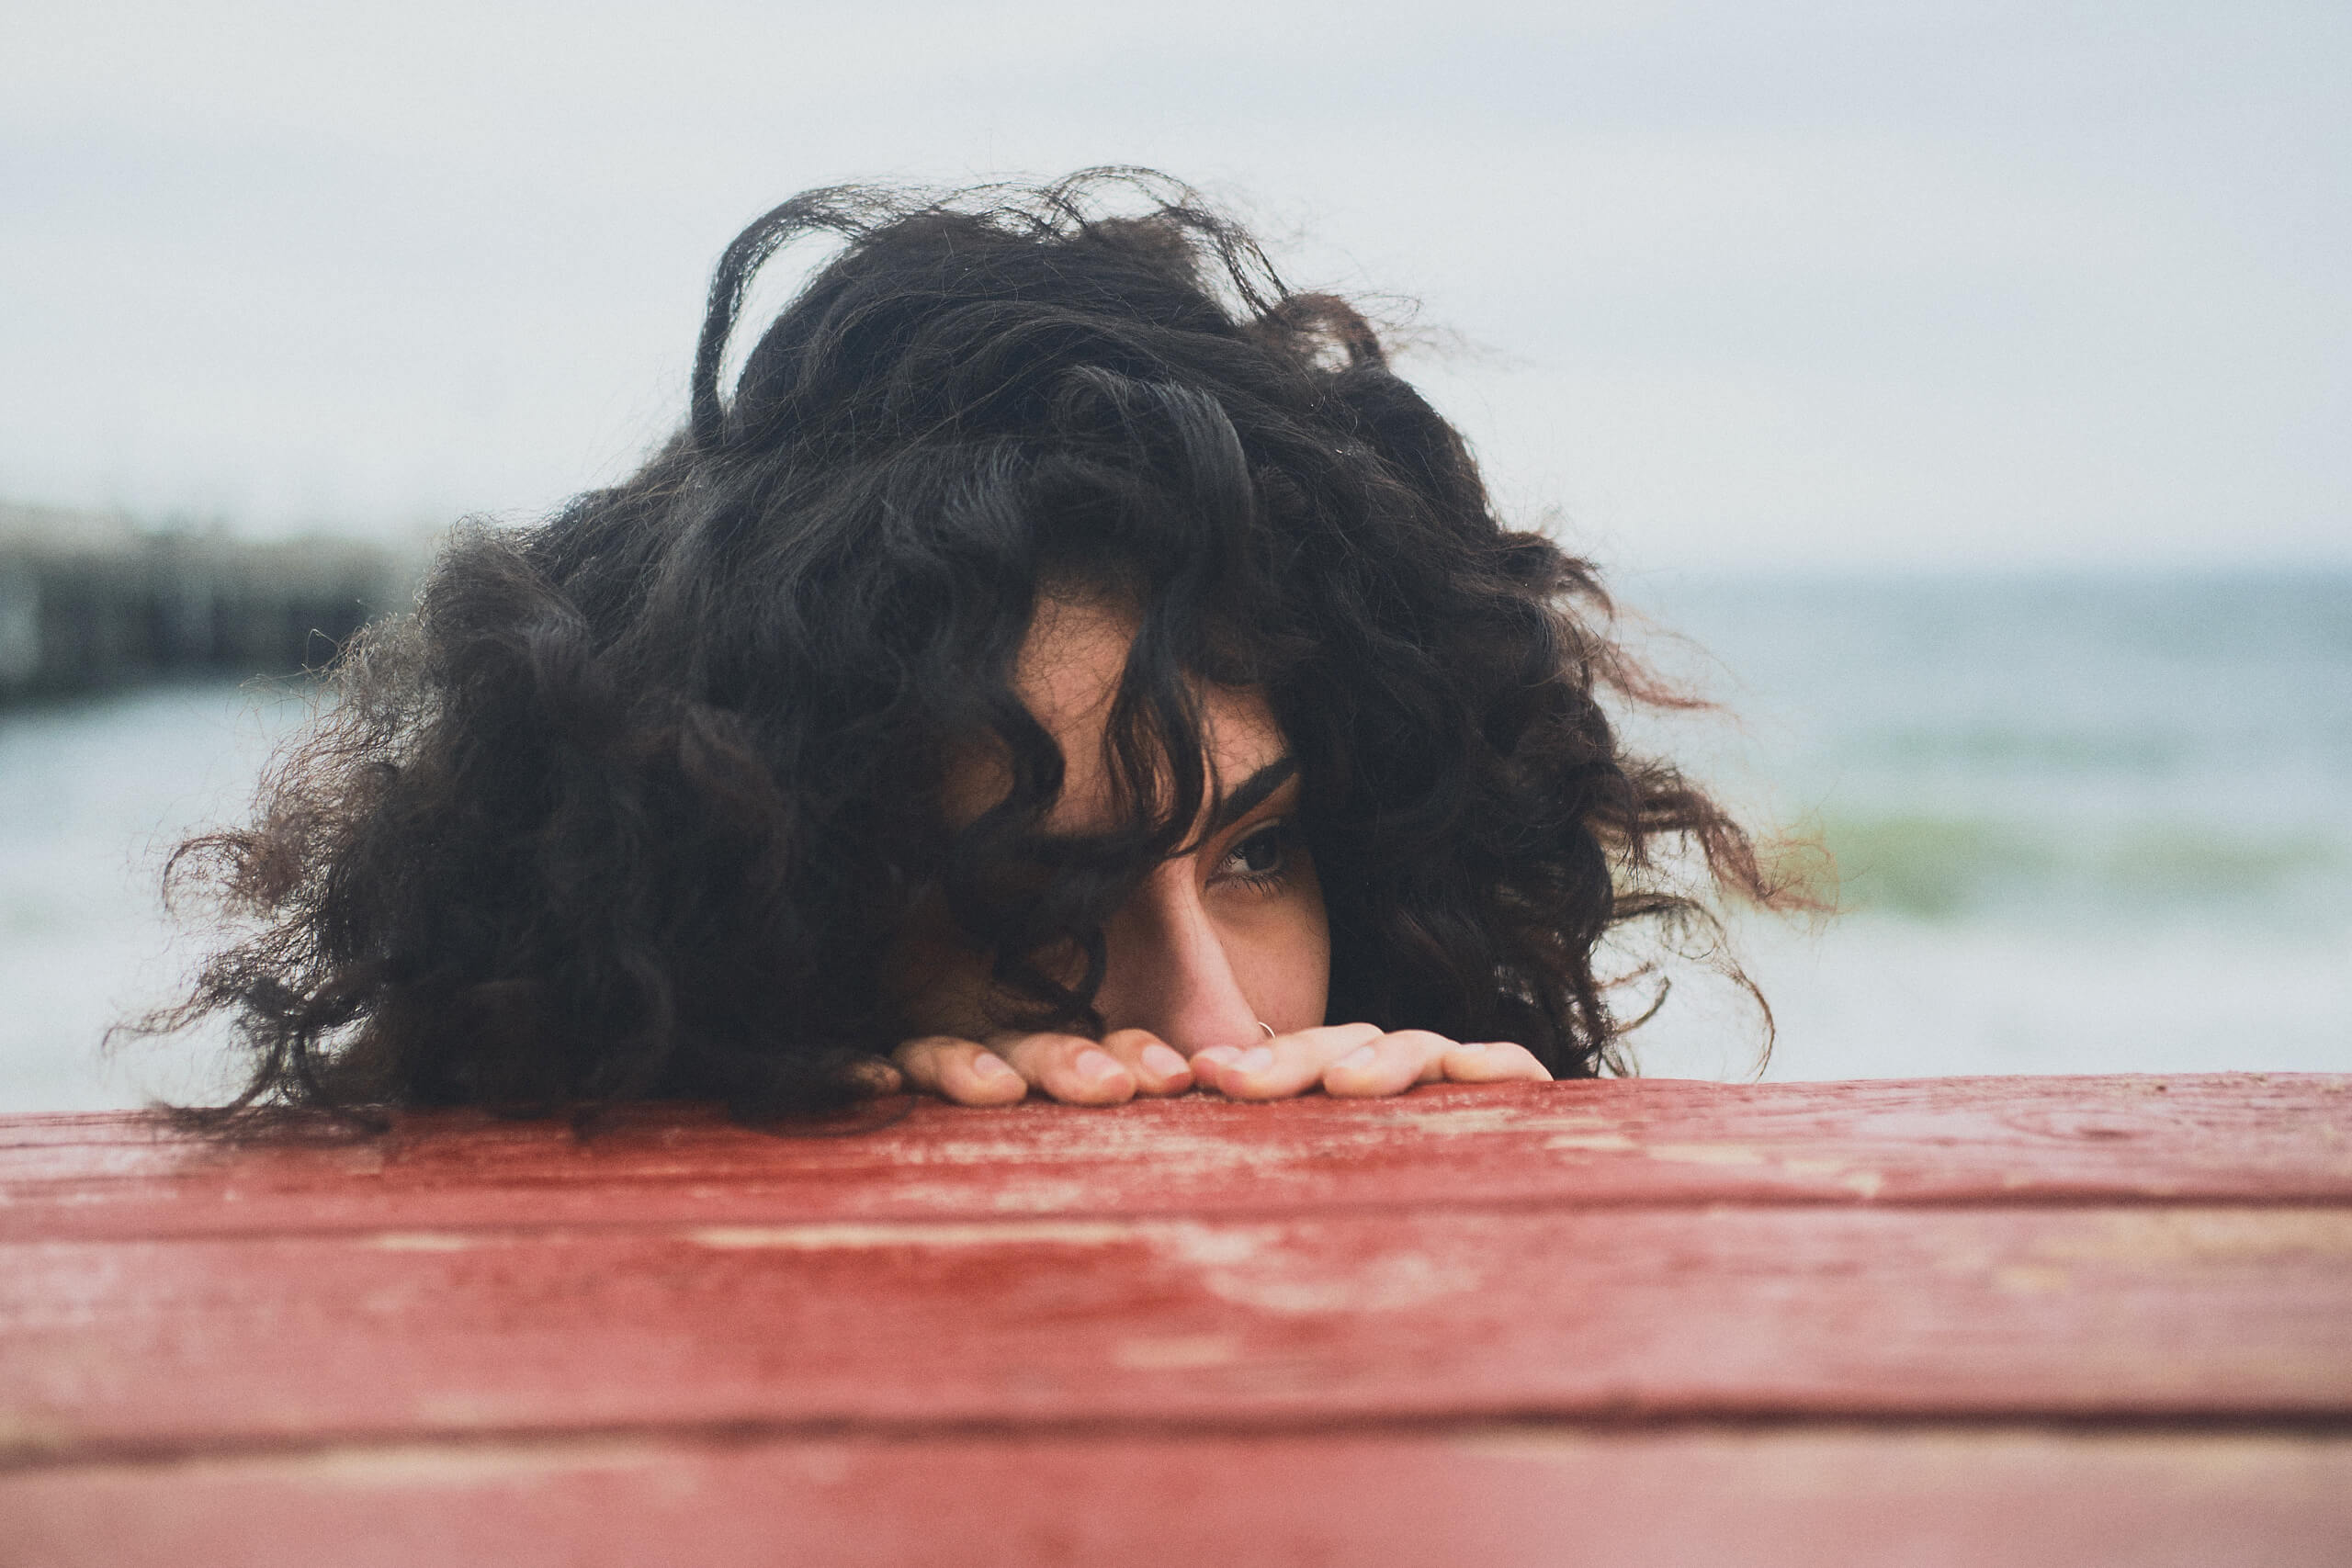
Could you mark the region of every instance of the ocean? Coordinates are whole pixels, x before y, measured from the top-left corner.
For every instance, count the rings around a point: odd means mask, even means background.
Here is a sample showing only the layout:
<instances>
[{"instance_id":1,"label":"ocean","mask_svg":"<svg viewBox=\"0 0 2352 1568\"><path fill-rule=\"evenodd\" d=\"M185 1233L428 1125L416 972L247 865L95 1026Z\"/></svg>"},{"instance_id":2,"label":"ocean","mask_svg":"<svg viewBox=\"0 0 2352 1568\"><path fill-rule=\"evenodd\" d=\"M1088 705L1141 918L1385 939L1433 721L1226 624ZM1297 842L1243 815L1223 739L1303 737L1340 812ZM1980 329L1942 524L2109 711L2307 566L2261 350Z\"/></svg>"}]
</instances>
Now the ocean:
<instances>
[{"instance_id":1,"label":"ocean","mask_svg":"<svg viewBox=\"0 0 2352 1568\"><path fill-rule=\"evenodd\" d=\"M2105 574L1652 580L1620 592L1658 628L1648 640L1657 663L1722 704L1719 716L1641 728L1762 821L1810 837L1835 860L1839 913L1820 923L1741 919L1733 934L1777 1021L1767 1076L1786 1078L2030 1072L2352 1070L2352 572L2219 575ZM1750 1068L1752 1036L1700 1007L1668 1009L1636 1051L1644 1072L1713 1077Z\"/></svg>"},{"instance_id":2,"label":"ocean","mask_svg":"<svg viewBox=\"0 0 2352 1568\"><path fill-rule=\"evenodd\" d=\"M1665 1005L1628 1039L1637 1069L1649 1076L1794 1079L1985 1073L2352 1069L2352 572L2199 575L1645 576L1615 583L1632 632L1656 665L1717 705L1690 718L1627 716L1629 735L1685 765L1759 827L1835 863L1833 915L1734 916L1730 952L1770 1004L1771 1028L1743 990L1695 958L1669 961ZM217 1038L100 1053L107 1024L167 997L193 953L165 920L155 886L168 847L192 828L237 817L271 749L314 700L299 683L157 687L74 703L0 711L0 1111L102 1108L213 1093L222 1076ZM1630 981L1620 1010L1638 1011L1658 977Z\"/></svg>"}]
</instances>

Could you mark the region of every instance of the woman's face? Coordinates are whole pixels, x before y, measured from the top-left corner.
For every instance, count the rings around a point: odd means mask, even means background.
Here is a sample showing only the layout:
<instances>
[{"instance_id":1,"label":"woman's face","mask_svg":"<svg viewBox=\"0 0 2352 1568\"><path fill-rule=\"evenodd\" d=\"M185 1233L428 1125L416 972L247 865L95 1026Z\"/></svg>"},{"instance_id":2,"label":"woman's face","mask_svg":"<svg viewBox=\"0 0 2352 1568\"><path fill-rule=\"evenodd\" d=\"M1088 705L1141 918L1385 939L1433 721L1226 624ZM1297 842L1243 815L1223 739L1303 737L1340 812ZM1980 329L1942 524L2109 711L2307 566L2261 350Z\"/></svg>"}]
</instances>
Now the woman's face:
<instances>
[{"instance_id":1,"label":"woman's face","mask_svg":"<svg viewBox=\"0 0 2352 1568\"><path fill-rule=\"evenodd\" d=\"M1321 889L1296 819L1301 784L1286 741L1261 695L1247 690L1204 684L1200 691L1214 789L1185 852L1156 867L1105 928L1107 966L1095 1001L1107 1031L1146 1030L1187 1057L1214 1045L1249 1046L1265 1038L1260 1022L1283 1034L1325 1021L1330 940ZM1136 628L1132 615L1104 599L1080 596L1044 598L1015 667L1017 694L1058 743L1066 761L1065 785L1046 829L1078 834L1112 827L1113 798L1101 741ZM908 987L910 1020L921 1029L976 1041L989 1033L988 957L935 935L911 937L899 967ZM951 781L947 807L955 819L967 822L1002 797L1008 784L1001 765L976 758Z\"/></svg>"}]
</instances>

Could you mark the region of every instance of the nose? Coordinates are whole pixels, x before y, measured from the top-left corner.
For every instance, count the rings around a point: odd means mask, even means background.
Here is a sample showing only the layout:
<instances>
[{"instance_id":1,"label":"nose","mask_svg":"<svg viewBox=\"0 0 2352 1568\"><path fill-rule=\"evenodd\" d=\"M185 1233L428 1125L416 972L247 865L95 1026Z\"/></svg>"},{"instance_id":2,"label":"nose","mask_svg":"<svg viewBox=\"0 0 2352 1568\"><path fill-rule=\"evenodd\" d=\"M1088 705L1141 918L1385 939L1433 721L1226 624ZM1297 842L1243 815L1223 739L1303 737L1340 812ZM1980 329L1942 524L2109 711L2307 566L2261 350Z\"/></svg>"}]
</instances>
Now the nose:
<instances>
[{"instance_id":1,"label":"nose","mask_svg":"<svg viewBox=\"0 0 2352 1568\"><path fill-rule=\"evenodd\" d=\"M1188 862L1181 860L1162 865L1106 930L1106 970L1096 1004L1109 1029L1138 1028L1149 1030L1187 1057L1213 1045L1246 1045L1261 1039L1256 1010L1241 987L1221 932L1204 901Z\"/></svg>"}]
</instances>

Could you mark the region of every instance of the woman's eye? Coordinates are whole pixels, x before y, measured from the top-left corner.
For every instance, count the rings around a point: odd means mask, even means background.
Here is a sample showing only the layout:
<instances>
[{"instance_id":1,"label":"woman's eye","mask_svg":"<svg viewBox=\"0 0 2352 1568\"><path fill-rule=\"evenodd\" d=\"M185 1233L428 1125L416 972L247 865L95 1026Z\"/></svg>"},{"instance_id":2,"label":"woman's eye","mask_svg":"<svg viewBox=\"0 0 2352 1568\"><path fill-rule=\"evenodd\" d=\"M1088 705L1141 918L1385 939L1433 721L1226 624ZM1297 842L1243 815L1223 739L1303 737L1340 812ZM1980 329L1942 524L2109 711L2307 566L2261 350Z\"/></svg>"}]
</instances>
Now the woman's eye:
<instances>
[{"instance_id":1,"label":"woman's eye","mask_svg":"<svg viewBox=\"0 0 2352 1568\"><path fill-rule=\"evenodd\" d=\"M1231 848L1221 869L1226 874L1264 883L1279 878L1288 867L1288 826L1277 823L1251 834Z\"/></svg>"}]
</instances>

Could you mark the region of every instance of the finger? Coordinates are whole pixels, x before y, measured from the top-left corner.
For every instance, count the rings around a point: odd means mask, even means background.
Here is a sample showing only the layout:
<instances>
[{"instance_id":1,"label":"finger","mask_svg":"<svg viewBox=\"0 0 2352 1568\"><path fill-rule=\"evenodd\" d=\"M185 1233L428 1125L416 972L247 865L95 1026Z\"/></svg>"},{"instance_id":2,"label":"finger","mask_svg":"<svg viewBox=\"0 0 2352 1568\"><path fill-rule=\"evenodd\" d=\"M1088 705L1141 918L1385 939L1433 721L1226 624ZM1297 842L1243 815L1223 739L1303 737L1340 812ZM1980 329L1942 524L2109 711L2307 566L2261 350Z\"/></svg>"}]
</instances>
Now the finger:
<instances>
[{"instance_id":1,"label":"finger","mask_svg":"<svg viewBox=\"0 0 2352 1568\"><path fill-rule=\"evenodd\" d=\"M850 1069L851 1077L869 1094L879 1097L898 1094L909 1087L901 1071L889 1061L879 1057L874 1057L858 1062Z\"/></svg>"},{"instance_id":2,"label":"finger","mask_svg":"<svg viewBox=\"0 0 2352 1568\"><path fill-rule=\"evenodd\" d=\"M1107 1033L1101 1042L1102 1049L1124 1066L1134 1078L1138 1093L1156 1096L1170 1096L1182 1093L1193 1087L1193 1073L1184 1057L1156 1034L1142 1029L1123 1029Z\"/></svg>"},{"instance_id":3,"label":"finger","mask_svg":"<svg viewBox=\"0 0 2352 1568\"><path fill-rule=\"evenodd\" d=\"M1137 1080L1128 1069L1093 1040L1072 1034L1044 1032L1002 1038L991 1043L1028 1084L1061 1102L1083 1105L1121 1104L1135 1096Z\"/></svg>"},{"instance_id":4,"label":"finger","mask_svg":"<svg viewBox=\"0 0 2352 1568\"><path fill-rule=\"evenodd\" d=\"M1001 1056L977 1042L941 1034L904 1042L894 1051L892 1059L910 1088L968 1106L990 1106L1012 1103L1025 1097L1029 1085Z\"/></svg>"},{"instance_id":5,"label":"finger","mask_svg":"<svg viewBox=\"0 0 2352 1568\"><path fill-rule=\"evenodd\" d=\"M1422 1081L1438 1081L1447 1052L1458 1048L1453 1041L1430 1032L1415 1030L1384 1033L1334 1060L1323 1074L1322 1084L1327 1093L1343 1097L1375 1097L1395 1095Z\"/></svg>"},{"instance_id":6,"label":"finger","mask_svg":"<svg viewBox=\"0 0 2352 1568\"><path fill-rule=\"evenodd\" d=\"M1439 1062L1444 1080L1459 1083L1485 1083L1507 1081L1550 1081L1554 1075L1524 1046L1510 1043L1471 1043L1451 1045Z\"/></svg>"},{"instance_id":7,"label":"finger","mask_svg":"<svg viewBox=\"0 0 2352 1568\"><path fill-rule=\"evenodd\" d=\"M1223 1051L1197 1053L1193 1058L1196 1074L1203 1060L1208 1060L1216 1076L1215 1087L1232 1099L1268 1100L1293 1097L1319 1084L1330 1063L1381 1036L1383 1031L1366 1022L1299 1030L1228 1056Z\"/></svg>"}]
</instances>

